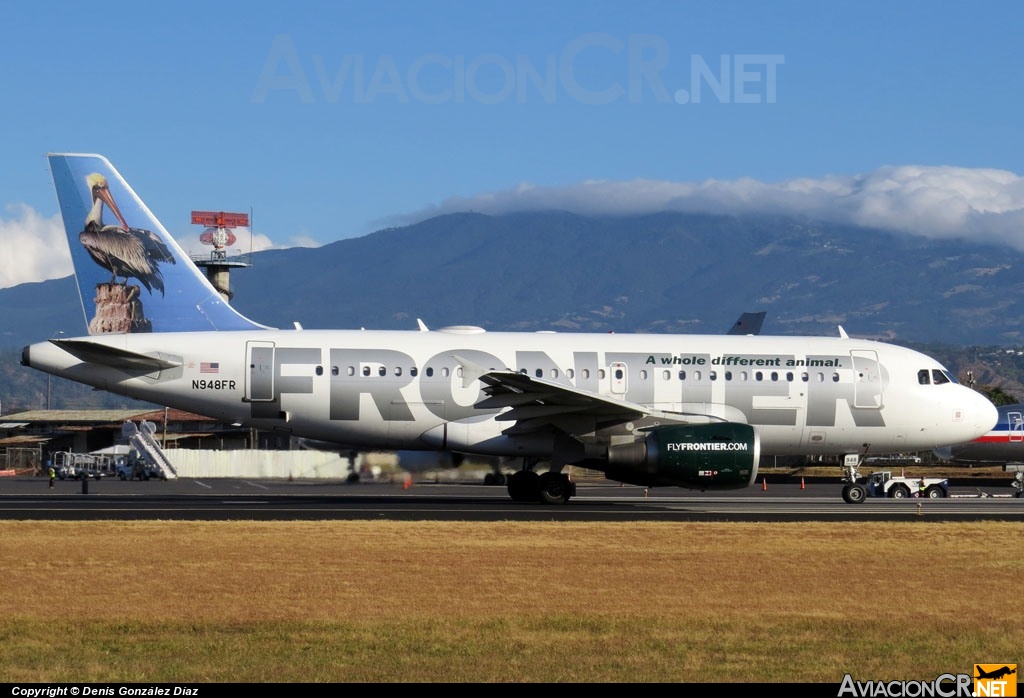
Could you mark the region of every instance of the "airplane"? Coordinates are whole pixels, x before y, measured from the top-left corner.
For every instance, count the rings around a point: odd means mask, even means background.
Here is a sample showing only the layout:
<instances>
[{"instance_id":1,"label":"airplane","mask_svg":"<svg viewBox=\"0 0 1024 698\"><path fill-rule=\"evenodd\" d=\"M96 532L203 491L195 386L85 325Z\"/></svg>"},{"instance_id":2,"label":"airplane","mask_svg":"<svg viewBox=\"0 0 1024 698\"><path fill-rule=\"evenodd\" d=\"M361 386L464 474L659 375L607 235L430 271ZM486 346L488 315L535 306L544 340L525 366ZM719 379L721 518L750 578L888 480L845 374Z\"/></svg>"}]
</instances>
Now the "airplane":
<instances>
[{"instance_id":1,"label":"airplane","mask_svg":"<svg viewBox=\"0 0 1024 698\"><path fill-rule=\"evenodd\" d=\"M1009 462L1024 463L1024 403L997 406L997 423L986 433L968 442L933 449L934 454L943 460L965 464L1004 464Z\"/></svg>"},{"instance_id":2,"label":"airplane","mask_svg":"<svg viewBox=\"0 0 1024 698\"><path fill-rule=\"evenodd\" d=\"M709 490L745 488L755 483L761 455L841 455L854 460L877 453L912 452L975 439L991 430L997 411L986 397L961 384L932 357L897 345L849 337L841 327L838 337L525 332L491 332L472 326L411 330L274 329L248 319L226 303L109 161L99 154L51 153L48 159L74 265L89 335L54 338L24 347L22 365L108 391L256 428L368 450L448 451L473 456L516 458L521 468L509 476L506 490L513 501L561 505L576 495L576 484L564 470L570 465L601 471L612 481L643 486ZM102 227L106 200L118 202L122 230L167 246L141 266L161 277L162 292L136 285L123 262L99 264L79 240L85 224ZM106 184L102 197L93 185L99 174Z\"/></svg>"},{"instance_id":3,"label":"airplane","mask_svg":"<svg viewBox=\"0 0 1024 698\"><path fill-rule=\"evenodd\" d=\"M1012 674L1016 674L1016 668L1012 669L1008 666L1004 666L990 672L986 672L982 670L975 665L978 673L974 678L983 679L999 679Z\"/></svg>"}]
</instances>

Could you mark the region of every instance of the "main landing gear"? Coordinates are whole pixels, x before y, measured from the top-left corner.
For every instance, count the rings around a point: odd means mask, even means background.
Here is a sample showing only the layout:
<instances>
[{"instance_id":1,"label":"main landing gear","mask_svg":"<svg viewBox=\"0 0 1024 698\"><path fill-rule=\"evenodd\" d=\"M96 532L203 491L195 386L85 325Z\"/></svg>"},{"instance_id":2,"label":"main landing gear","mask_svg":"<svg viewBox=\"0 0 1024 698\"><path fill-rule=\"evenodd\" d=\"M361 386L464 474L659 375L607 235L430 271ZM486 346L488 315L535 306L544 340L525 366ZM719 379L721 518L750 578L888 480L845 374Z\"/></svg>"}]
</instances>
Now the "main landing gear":
<instances>
[{"instance_id":1,"label":"main landing gear","mask_svg":"<svg viewBox=\"0 0 1024 698\"><path fill-rule=\"evenodd\" d=\"M508 477L507 491L514 502L538 502L542 504L565 504L576 493L576 487L567 474L553 471L538 473L533 470L537 461L526 461L522 470L514 473Z\"/></svg>"}]
</instances>

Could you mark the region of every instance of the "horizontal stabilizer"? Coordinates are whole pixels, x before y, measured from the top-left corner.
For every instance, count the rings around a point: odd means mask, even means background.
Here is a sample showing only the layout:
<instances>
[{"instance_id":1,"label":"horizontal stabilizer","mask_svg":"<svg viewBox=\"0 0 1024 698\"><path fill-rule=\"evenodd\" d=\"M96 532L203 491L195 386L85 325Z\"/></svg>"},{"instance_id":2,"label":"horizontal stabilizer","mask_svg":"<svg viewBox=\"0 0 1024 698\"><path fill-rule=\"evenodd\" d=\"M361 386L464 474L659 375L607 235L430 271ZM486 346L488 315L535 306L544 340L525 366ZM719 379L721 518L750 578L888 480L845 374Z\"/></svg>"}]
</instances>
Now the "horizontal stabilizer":
<instances>
[{"instance_id":1,"label":"horizontal stabilizer","mask_svg":"<svg viewBox=\"0 0 1024 698\"><path fill-rule=\"evenodd\" d=\"M49 340L55 345L66 351L86 363L97 364L128 371L153 372L181 366L182 362L137 353L85 340Z\"/></svg>"}]
</instances>

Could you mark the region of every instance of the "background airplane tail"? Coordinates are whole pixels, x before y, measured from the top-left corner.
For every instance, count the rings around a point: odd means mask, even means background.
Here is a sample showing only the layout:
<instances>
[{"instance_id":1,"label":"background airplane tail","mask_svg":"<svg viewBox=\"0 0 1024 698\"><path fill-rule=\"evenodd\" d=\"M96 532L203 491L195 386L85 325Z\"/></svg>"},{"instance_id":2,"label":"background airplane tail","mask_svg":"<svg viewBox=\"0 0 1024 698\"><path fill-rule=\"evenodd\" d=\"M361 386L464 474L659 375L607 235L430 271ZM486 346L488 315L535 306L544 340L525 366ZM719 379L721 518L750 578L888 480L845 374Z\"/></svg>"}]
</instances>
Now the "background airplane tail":
<instances>
[{"instance_id":1,"label":"background airplane tail","mask_svg":"<svg viewBox=\"0 0 1024 698\"><path fill-rule=\"evenodd\" d=\"M49 154L48 158L74 266L77 285L90 334L259 329L267 328L244 317L226 302L106 158L96 154Z\"/></svg>"}]
</instances>

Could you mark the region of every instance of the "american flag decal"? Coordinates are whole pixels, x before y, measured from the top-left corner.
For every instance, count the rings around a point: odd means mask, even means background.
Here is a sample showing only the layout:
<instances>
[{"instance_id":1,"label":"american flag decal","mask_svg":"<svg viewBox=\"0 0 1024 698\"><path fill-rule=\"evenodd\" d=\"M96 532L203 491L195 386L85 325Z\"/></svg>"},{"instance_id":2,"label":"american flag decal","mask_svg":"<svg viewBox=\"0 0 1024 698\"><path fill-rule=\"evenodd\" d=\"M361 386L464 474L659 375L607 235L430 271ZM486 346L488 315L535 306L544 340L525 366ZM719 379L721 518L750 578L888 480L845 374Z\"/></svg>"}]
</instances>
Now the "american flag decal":
<instances>
[{"instance_id":1,"label":"american flag decal","mask_svg":"<svg viewBox=\"0 0 1024 698\"><path fill-rule=\"evenodd\" d=\"M219 373L219 362L200 362L200 373Z\"/></svg>"}]
</instances>

